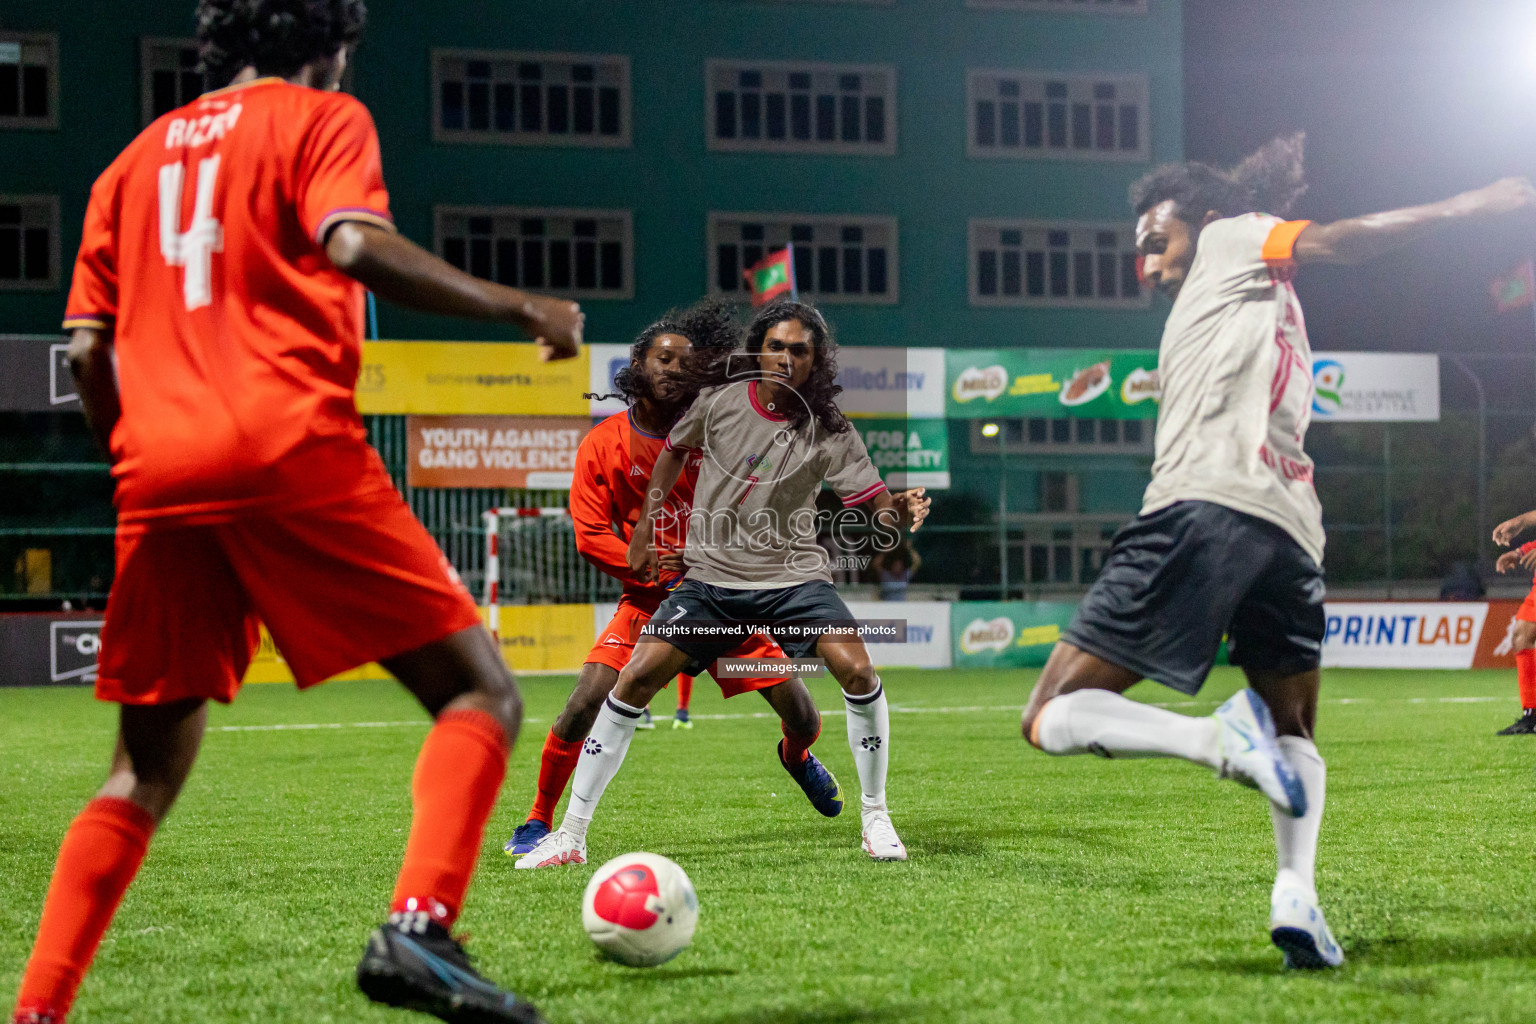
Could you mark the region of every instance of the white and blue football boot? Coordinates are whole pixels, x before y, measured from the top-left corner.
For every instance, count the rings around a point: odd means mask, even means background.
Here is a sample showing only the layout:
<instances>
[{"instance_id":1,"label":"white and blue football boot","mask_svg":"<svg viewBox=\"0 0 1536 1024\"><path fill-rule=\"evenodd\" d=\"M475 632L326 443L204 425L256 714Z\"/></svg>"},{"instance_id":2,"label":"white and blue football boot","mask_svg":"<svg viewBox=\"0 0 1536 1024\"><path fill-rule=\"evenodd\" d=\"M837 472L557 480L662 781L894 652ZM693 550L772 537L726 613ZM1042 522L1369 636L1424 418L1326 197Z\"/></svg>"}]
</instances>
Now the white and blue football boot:
<instances>
[{"instance_id":1,"label":"white and blue football boot","mask_svg":"<svg viewBox=\"0 0 1536 1024\"><path fill-rule=\"evenodd\" d=\"M1217 709L1213 716L1218 724L1218 740L1221 762L1218 775L1261 791L1276 805L1293 817L1301 817L1306 813L1307 802L1303 784L1278 744L1272 717L1263 699L1253 690L1244 688Z\"/></svg>"},{"instance_id":2,"label":"white and blue football boot","mask_svg":"<svg viewBox=\"0 0 1536 1024\"><path fill-rule=\"evenodd\" d=\"M1299 883L1295 885L1280 885L1273 894L1270 924L1272 943L1283 952L1286 968L1316 970L1340 966L1344 960L1343 952L1329 930L1314 893Z\"/></svg>"}]
</instances>

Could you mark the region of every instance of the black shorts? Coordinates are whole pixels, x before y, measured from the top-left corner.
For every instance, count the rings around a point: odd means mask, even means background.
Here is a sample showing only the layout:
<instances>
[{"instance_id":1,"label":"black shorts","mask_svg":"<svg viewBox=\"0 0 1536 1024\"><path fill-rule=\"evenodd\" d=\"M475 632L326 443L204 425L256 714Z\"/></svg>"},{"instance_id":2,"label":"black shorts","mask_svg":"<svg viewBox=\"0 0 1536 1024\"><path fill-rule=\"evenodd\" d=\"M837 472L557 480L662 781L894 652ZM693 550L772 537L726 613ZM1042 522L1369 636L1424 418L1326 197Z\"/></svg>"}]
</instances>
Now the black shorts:
<instances>
[{"instance_id":1,"label":"black shorts","mask_svg":"<svg viewBox=\"0 0 1536 1024\"><path fill-rule=\"evenodd\" d=\"M802 659L814 655L820 633L829 628L848 629L855 627L853 616L831 583L817 580L781 589L732 589L685 579L657 610L642 633L658 636L691 657L683 672L697 676L714 661L733 652L756 628L772 635L789 659ZM741 627L728 633L724 626Z\"/></svg>"},{"instance_id":2,"label":"black shorts","mask_svg":"<svg viewBox=\"0 0 1536 1024\"><path fill-rule=\"evenodd\" d=\"M1215 661L1223 635L1227 635L1231 664L1288 675L1318 668L1325 628L1323 571L1290 535L1273 523L1205 501L1183 501L1135 519L1117 534L1103 568L1062 639L1092 654L1191 696L1198 692Z\"/></svg>"}]
</instances>

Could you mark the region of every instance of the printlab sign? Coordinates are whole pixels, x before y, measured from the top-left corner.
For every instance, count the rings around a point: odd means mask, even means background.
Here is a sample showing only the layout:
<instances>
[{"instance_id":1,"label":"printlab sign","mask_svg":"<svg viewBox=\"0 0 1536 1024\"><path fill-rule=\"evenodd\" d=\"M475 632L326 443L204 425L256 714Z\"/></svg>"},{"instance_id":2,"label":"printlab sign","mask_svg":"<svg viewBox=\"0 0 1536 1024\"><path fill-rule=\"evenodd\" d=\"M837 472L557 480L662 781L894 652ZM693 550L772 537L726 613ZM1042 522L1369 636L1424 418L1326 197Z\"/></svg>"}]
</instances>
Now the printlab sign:
<instances>
[{"instance_id":1,"label":"printlab sign","mask_svg":"<svg viewBox=\"0 0 1536 1024\"><path fill-rule=\"evenodd\" d=\"M590 417L478 416L408 416L407 421L409 486L428 488L512 488L567 489L571 486L578 446L591 428Z\"/></svg>"}]
</instances>

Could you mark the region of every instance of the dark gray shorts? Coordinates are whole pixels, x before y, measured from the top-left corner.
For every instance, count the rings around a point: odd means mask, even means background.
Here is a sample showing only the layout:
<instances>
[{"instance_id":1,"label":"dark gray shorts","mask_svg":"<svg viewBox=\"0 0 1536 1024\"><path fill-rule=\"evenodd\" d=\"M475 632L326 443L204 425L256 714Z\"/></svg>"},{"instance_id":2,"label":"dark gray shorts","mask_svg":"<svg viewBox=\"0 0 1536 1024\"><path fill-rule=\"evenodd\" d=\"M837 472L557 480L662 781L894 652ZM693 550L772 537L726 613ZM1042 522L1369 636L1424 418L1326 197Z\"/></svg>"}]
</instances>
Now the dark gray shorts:
<instances>
[{"instance_id":1,"label":"dark gray shorts","mask_svg":"<svg viewBox=\"0 0 1536 1024\"><path fill-rule=\"evenodd\" d=\"M853 628L854 618L832 584L824 581L813 581L786 588L766 590L732 589L685 579L652 616L646 630L657 628L659 637L690 656L691 662L683 672L697 675L718 658L729 655L755 628L772 635L790 659L802 659L815 654L819 631L829 627ZM712 634L718 624L740 624L746 633Z\"/></svg>"},{"instance_id":2,"label":"dark gray shorts","mask_svg":"<svg viewBox=\"0 0 1536 1024\"><path fill-rule=\"evenodd\" d=\"M1184 501L1136 518L1117 534L1100 575L1082 602L1062 639L1094 655L1192 696L1198 692L1215 661L1223 635L1227 636L1231 664L1290 675L1318 667L1325 628L1323 571L1290 535L1272 523L1209 502Z\"/></svg>"}]
</instances>

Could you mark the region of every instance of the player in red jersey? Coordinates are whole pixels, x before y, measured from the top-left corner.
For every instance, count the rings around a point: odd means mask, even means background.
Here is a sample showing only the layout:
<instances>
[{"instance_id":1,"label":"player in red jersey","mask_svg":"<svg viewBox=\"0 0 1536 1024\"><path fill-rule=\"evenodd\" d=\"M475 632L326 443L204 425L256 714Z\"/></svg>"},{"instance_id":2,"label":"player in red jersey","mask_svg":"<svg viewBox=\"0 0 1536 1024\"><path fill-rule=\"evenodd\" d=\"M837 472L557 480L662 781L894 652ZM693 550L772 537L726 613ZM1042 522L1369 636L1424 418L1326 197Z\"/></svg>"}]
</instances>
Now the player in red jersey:
<instances>
[{"instance_id":1,"label":"player in red jersey","mask_svg":"<svg viewBox=\"0 0 1536 1024\"><path fill-rule=\"evenodd\" d=\"M1536 734L1536 583L1521 605L1512 620L1508 641L1514 654L1522 712L1515 722L1499 731L1498 735L1523 735ZM1501 573L1508 573L1521 566L1528 570L1536 569L1536 540L1500 555L1495 568ZM1500 524L1493 532L1493 541L1501 546L1509 546L1522 533L1536 524L1536 511L1531 511Z\"/></svg>"},{"instance_id":2,"label":"player in red jersey","mask_svg":"<svg viewBox=\"0 0 1536 1024\"><path fill-rule=\"evenodd\" d=\"M417 761L412 787L414 815L388 921L372 933L357 979L369 998L461 1021L538 1021L536 1012L477 975L449 931L463 900L523 713L518 691L461 582L393 487L366 436L352 397L361 359L364 288L416 309L514 323L538 338L547 359L576 354L583 323L578 306L474 279L394 234L372 118L360 102L335 90L366 16L362 0L203 0L196 13L203 70L226 86L156 120L116 158L92 188L64 326L74 332L69 354L90 427L110 453L119 519L114 580L102 634L97 697L121 704L119 736L108 779L64 837L12 1019L27 1024L61 1024L126 888L193 766L206 719L206 701L233 699L256 646L258 618L265 621L302 688L369 660L383 663L435 718Z\"/></svg>"},{"instance_id":3,"label":"player in red jersey","mask_svg":"<svg viewBox=\"0 0 1536 1024\"><path fill-rule=\"evenodd\" d=\"M641 631L668 593L667 585L642 583L627 566L627 545L645 497L645 487L669 429L691 404L694 394L680 392L674 377L686 357L705 358L733 350L739 331L729 307L717 302L704 302L686 311L671 314L644 330L632 347L630 365L616 376L615 386L631 407L604 420L585 438L578 451L570 502L579 553L603 571L624 583L623 593L614 617L599 634L566 705L549 731L543 750L536 798L527 818L503 848L510 857L527 855L551 830L554 811L573 774L592 724L631 656ZM669 497L672 531L659 542L664 549L682 550L699 462L695 456ZM759 633L731 654L738 657L784 657L777 643ZM783 678L717 679L726 697L779 684ZM673 574L683 571L680 554L667 562ZM679 676L680 686L691 686L691 677ZM679 696L680 714L688 702Z\"/></svg>"}]
</instances>

